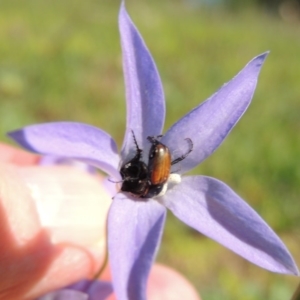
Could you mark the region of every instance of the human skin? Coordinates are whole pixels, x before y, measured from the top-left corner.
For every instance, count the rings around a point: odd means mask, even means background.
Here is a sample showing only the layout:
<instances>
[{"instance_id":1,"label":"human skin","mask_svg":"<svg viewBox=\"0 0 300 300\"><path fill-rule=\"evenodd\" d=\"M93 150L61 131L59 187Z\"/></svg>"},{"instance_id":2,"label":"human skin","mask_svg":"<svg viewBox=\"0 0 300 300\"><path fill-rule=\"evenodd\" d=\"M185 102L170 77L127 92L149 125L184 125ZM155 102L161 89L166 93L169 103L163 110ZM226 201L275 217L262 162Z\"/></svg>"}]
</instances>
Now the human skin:
<instances>
[{"instance_id":1,"label":"human skin","mask_svg":"<svg viewBox=\"0 0 300 300\"><path fill-rule=\"evenodd\" d=\"M53 290L58 289L85 278L92 278L102 264L105 256L105 248L106 216L112 199L101 184L101 178L83 171L76 167L64 166L38 166L39 157L5 144L0 144L0 235L1 239L0 256L0 299L32 299ZM153 300L200 299L192 285L178 273L167 267L160 265L154 265L151 271L147 291L148 299ZM100 279L104 280L110 280L109 268L106 268ZM113 295L108 299L115 299Z\"/></svg>"}]
</instances>

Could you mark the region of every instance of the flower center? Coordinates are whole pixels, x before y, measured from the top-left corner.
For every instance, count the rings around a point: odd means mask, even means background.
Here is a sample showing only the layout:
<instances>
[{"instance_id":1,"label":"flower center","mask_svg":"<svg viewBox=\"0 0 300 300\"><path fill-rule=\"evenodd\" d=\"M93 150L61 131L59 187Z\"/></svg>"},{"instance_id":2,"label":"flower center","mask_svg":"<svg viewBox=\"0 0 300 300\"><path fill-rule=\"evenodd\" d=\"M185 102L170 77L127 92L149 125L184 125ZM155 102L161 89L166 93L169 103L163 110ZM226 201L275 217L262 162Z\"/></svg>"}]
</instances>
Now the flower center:
<instances>
[{"instance_id":1,"label":"flower center","mask_svg":"<svg viewBox=\"0 0 300 300\"><path fill-rule=\"evenodd\" d=\"M168 147L158 140L163 136L149 136L147 139L152 145L149 152L149 156L148 165L142 161L142 149L139 148L133 130L132 132L134 141L136 148L136 155L121 167L120 172L122 179L121 191L131 193L134 197L143 198L153 198L165 194L169 184L174 185L180 182L181 178L179 174L170 174L171 165L175 164L186 158L186 156L193 150L193 144L190 138L187 139L190 145L188 152L172 161L170 152Z\"/></svg>"}]
</instances>

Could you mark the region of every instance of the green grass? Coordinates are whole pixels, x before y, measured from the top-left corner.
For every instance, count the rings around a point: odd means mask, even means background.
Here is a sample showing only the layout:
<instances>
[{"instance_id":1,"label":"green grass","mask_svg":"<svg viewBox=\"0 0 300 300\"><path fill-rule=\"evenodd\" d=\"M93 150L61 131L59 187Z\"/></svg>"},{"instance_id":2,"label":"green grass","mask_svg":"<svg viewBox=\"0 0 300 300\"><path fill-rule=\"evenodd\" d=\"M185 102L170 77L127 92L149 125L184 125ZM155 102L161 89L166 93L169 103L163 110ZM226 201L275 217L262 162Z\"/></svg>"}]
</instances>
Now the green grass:
<instances>
[{"instance_id":1,"label":"green grass","mask_svg":"<svg viewBox=\"0 0 300 300\"><path fill-rule=\"evenodd\" d=\"M166 128L205 99L231 78L254 56L267 50L271 52L263 68L253 102L246 114L217 152L194 170L193 174L204 174L221 179L246 199L281 236L300 264L299 244L300 194L300 135L300 91L299 87L300 69L300 25L288 24L265 12L252 8L243 9L233 12L219 8L212 10L187 6L187 1L153 1L127 0L128 9L153 54L162 78L166 95L167 111ZM0 6L0 132L2 140L8 142L4 135L7 131L32 123L60 120L68 120L86 122L107 130L121 145L125 121L124 91L117 21L119 1L106 1L100 0L74 1L2 0ZM183 225L169 214L165 235L158 259L180 271L192 281L205 299L243 300L266 299L289 299L297 282L295 278L273 274L252 265L220 246Z\"/></svg>"}]
</instances>

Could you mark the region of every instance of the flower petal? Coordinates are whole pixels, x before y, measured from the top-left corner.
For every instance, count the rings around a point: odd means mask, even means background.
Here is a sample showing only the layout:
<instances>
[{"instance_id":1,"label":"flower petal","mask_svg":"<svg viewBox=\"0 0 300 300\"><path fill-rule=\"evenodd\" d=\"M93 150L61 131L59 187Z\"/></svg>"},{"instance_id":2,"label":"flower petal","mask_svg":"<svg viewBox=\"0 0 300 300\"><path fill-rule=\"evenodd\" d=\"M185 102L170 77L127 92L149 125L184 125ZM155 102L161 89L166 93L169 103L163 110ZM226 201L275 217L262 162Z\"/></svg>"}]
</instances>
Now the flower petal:
<instances>
[{"instance_id":1,"label":"flower petal","mask_svg":"<svg viewBox=\"0 0 300 300\"><path fill-rule=\"evenodd\" d=\"M121 42L123 57L123 67L125 80L127 107L127 125L125 137L122 149L122 157L127 157L130 151L135 151L136 148L133 142L131 130L133 130L140 148L149 147L146 137L161 134L165 116L165 105L163 88L159 74L150 53L141 36L126 11L124 3L122 1L119 17L119 27L121 38Z\"/></svg>"},{"instance_id":2,"label":"flower petal","mask_svg":"<svg viewBox=\"0 0 300 300\"><path fill-rule=\"evenodd\" d=\"M64 290L59 290L47 293L47 294L43 296L36 299L37 300L88 300L89 298L87 294L82 292L76 291L69 289L62 289Z\"/></svg>"},{"instance_id":3,"label":"flower petal","mask_svg":"<svg viewBox=\"0 0 300 300\"><path fill-rule=\"evenodd\" d=\"M118 300L141 300L146 299L146 286L149 273L151 267L160 243L166 214L166 208L152 199L148 201L135 201L126 197L124 194L118 194L114 199L110 209L108 220L108 243L113 282L114 291Z\"/></svg>"},{"instance_id":4,"label":"flower petal","mask_svg":"<svg viewBox=\"0 0 300 300\"><path fill-rule=\"evenodd\" d=\"M66 158L59 156L47 155L45 155L40 158L39 164L44 166L59 165L68 165L73 166L77 168L87 172L91 174L96 174L97 170L92 166L88 164L78 161L71 159Z\"/></svg>"},{"instance_id":5,"label":"flower petal","mask_svg":"<svg viewBox=\"0 0 300 300\"><path fill-rule=\"evenodd\" d=\"M180 184L169 190L162 200L167 207L180 219L185 223L218 242L255 264L274 272L290 274L298 274L298 269L291 255L281 240L253 209L236 194L226 185L220 181L212 178L200 176L195 176L191 177L185 177Z\"/></svg>"},{"instance_id":6,"label":"flower petal","mask_svg":"<svg viewBox=\"0 0 300 300\"><path fill-rule=\"evenodd\" d=\"M193 168L215 151L238 121L244 113L250 103L257 84L257 79L263 63L268 53L265 53L256 57L251 61L229 82L219 89L216 93L185 116L171 127L164 136L161 141L168 146L172 153L175 150L183 154L185 150L179 148L186 147L183 138L191 138L194 145L194 149L181 164L179 173L186 172Z\"/></svg>"},{"instance_id":7,"label":"flower petal","mask_svg":"<svg viewBox=\"0 0 300 300\"><path fill-rule=\"evenodd\" d=\"M8 135L23 147L30 151L41 154L58 156L78 160L94 166L101 169L110 175L118 178L120 177L118 169L119 159L117 152L117 147L113 139L105 132L95 127L83 123L67 122L55 122L53 123L47 123L28 126L18 130L8 133Z\"/></svg>"},{"instance_id":8,"label":"flower petal","mask_svg":"<svg viewBox=\"0 0 300 300\"><path fill-rule=\"evenodd\" d=\"M112 294L113 291L111 283L109 282L97 280L82 280L68 287L74 290L81 291L89 295L89 300L96 300L107 299L108 296Z\"/></svg>"},{"instance_id":9,"label":"flower petal","mask_svg":"<svg viewBox=\"0 0 300 300\"><path fill-rule=\"evenodd\" d=\"M50 292L43 296L36 299L37 300L105 300L113 292L111 284L108 282L97 280L82 280L78 282L67 287L66 288Z\"/></svg>"}]
</instances>

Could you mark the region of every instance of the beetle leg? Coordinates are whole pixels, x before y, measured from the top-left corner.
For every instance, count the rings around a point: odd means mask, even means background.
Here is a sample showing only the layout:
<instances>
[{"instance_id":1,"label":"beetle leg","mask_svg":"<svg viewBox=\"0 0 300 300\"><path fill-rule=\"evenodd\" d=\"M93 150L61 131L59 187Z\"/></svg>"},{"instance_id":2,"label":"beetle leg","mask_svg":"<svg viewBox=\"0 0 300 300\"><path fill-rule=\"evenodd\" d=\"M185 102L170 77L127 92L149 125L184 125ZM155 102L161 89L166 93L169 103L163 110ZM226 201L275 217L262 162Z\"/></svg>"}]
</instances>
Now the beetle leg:
<instances>
[{"instance_id":1,"label":"beetle leg","mask_svg":"<svg viewBox=\"0 0 300 300\"><path fill-rule=\"evenodd\" d=\"M172 161L171 164L172 165L173 165L181 161L187 157L189 153L193 150L193 143L191 139L189 138L184 139L189 143L189 149L186 153Z\"/></svg>"},{"instance_id":2,"label":"beetle leg","mask_svg":"<svg viewBox=\"0 0 300 300\"><path fill-rule=\"evenodd\" d=\"M148 136L147 139L149 142L155 145L159 142L157 141L164 135L159 135L155 136Z\"/></svg>"}]
</instances>

